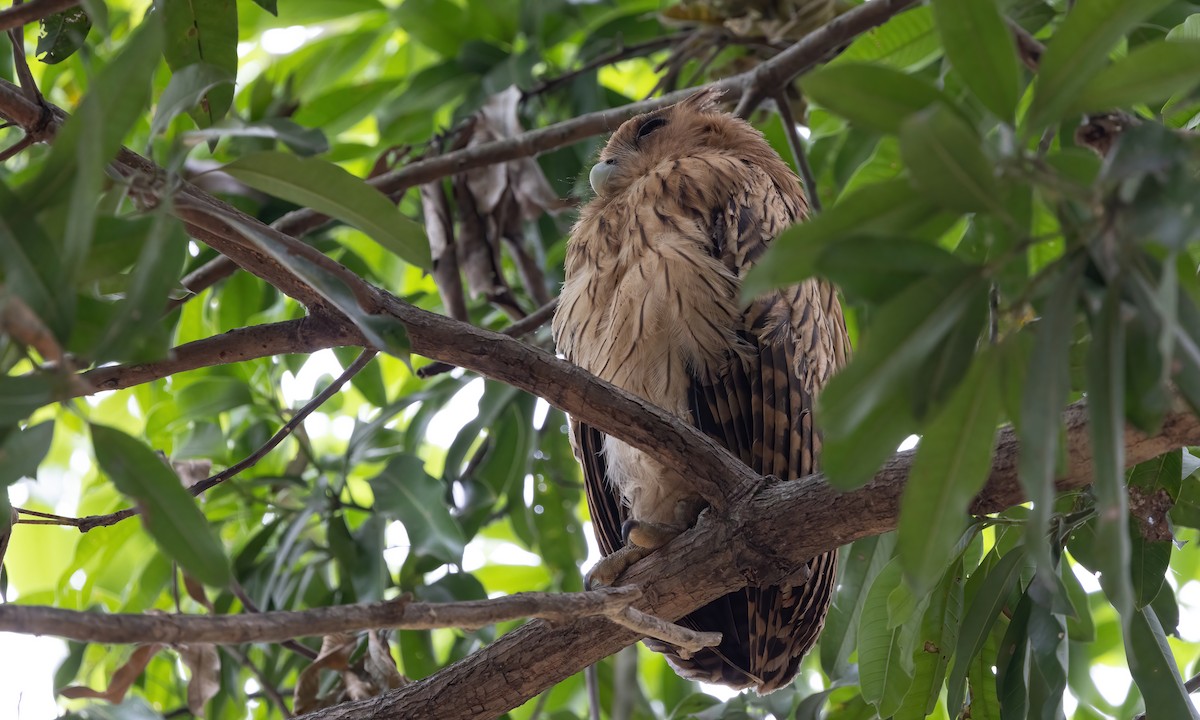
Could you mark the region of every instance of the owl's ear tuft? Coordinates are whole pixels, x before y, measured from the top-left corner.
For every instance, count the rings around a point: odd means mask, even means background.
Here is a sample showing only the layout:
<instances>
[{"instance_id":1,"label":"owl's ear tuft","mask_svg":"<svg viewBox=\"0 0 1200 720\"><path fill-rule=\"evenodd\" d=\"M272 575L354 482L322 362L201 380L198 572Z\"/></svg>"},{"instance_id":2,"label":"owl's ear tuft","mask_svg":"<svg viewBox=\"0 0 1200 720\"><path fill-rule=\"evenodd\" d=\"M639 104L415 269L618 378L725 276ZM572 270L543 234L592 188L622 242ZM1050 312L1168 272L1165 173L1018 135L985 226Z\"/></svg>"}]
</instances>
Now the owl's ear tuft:
<instances>
[{"instance_id":1,"label":"owl's ear tuft","mask_svg":"<svg viewBox=\"0 0 1200 720\"><path fill-rule=\"evenodd\" d=\"M718 110L718 104L721 97L725 94L725 90L713 87L708 87L699 91L680 102L678 105L698 112L714 112Z\"/></svg>"}]
</instances>

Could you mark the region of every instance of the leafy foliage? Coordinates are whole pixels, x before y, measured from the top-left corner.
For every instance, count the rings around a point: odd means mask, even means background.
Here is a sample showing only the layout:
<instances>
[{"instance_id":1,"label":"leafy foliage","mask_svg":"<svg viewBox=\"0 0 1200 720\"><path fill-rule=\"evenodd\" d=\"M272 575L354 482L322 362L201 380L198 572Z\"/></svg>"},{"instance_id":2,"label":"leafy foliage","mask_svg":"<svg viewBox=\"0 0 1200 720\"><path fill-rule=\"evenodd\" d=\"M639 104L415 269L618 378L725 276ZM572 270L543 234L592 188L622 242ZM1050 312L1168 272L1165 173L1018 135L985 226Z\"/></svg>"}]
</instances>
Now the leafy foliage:
<instances>
[{"instance_id":1,"label":"leafy foliage","mask_svg":"<svg viewBox=\"0 0 1200 720\"><path fill-rule=\"evenodd\" d=\"M646 93L732 75L760 63L855 2L766 3L757 16L721 2L448 0L196 1L87 3L25 30L38 88L72 115L50 143L28 147L0 167L0 584L8 602L110 612L244 613L394 599L467 600L531 590L579 591L592 539L564 415L514 388L455 372L426 377L401 325L381 321L335 272L210 208L262 255L290 270L388 356L379 356L252 467L194 497L185 488L252 455L358 354L353 348L221 362L83 398L71 371L162 361L177 347L240 328L297 320L305 309L247 272L193 285L218 257L200 234L151 200L190 182L264 222L293 232L307 208L333 219L305 226L306 242L353 273L418 306L498 329L542 306L558 285L570 218L562 198L582 198L598 138L393 190L378 189L402 166L636 100ZM1200 528L1200 463L1186 447L1126 470L1125 427L1156 433L1176 398L1200 412L1200 248L1197 244L1200 6L1181 0L932 0L864 33L798 81L809 165L824 212L783 234L744 283L747 295L822 275L842 288L857 355L819 399L824 468L835 487L861 487L908 436L920 437L896 533L859 539L843 550L840 582L819 649L804 661L802 680L773 696L724 698L675 675L660 657L639 647L600 663L602 715L631 718L1058 718L1197 717L1183 682L1200 660L1194 621L1200 565L1191 542ZM510 624L473 630L404 631L342 643L314 663L320 644L125 649L71 641L55 678L61 698L74 717L151 718L190 710L212 718L281 717L268 685L315 707L351 696L346 674L370 676L376 690L434 674L512 629ZM988 477L999 422L1016 426L1021 484L1033 503L973 518L969 504ZM1094 484L1062 494L1053 485L1066 467L1061 410L1079 398L1087 399ZM515 720L588 716L582 674L508 714ZM122 146L150 154L163 176L125 178L107 168ZM141 517L78 533L53 519L105 515L135 505ZM790 158L784 127L765 109L750 117L780 153ZM1035 58L1013 31L1046 46ZM17 126L0 132L5 147L22 136ZM527 340L549 347L544 328Z\"/></svg>"}]
</instances>

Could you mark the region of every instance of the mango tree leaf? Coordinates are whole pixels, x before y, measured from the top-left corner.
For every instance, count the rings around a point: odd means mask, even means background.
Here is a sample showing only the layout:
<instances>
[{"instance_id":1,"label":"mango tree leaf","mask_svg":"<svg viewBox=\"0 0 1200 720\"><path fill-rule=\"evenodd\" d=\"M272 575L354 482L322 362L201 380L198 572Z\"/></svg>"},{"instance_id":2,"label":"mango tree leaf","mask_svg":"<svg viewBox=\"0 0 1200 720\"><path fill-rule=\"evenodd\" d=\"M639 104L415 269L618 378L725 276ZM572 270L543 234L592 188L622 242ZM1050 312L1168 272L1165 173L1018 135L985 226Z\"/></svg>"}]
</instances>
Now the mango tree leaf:
<instances>
[{"instance_id":1,"label":"mango tree leaf","mask_svg":"<svg viewBox=\"0 0 1200 720\"><path fill-rule=\"evenodd\" d=\"M207 94L213 89L226 84L233 85L234 77L225 70L207 63L200 62L187 66L172 74L171 79L156 104L154 116L151 123L151 135L157 135L164 131L171 121L180 114L190 110L200 104Z\"/></svg>"},{"instance_id":2,"label":"mango tree leaf","mask_svg":"<svg viewBox=\"0 0 1200 720\"><path fill-rule=\"evenodd\" d=\"M62 276L58 282L69 286L85 260L92 237L97 208L96 198L101 194L105 164L116 155L127 132L141 116L150 99L151 80L162 45L163 31L156 15L151 14L137 27L120 52L91 80L87 93L74 113L61 128L37 177L20 190L28 208L43 208L59 202L66 190L72 188L66 226L61 247Z\"/></svg>"},{"instance_id":3,"label":"mango tree leaf","mask_svg":"<svg viewBox=\"0 0 1200 720\"><path fill-rule=\"evenodd\" d=\"M223 77L232 81L236 78L238 63L237 49L238 35L238 23L236 0L189 0L185 2L168 2L163 4L163 15L167 33L163 56L174 74L194 64L202 63L211 66ZM231 84L217 84L203 96L192 116L200 127L208 127L224 117L232 105L235 87Z\"/></svg>"},{"instance_id":4,"label":"mango tree leaf","mask_svg":"<svg viewBox=\"0 0 1200 720\"><path fill-rule=\"evenodd\" d=\"M900 130L900 146L901 154L915 184L931 200L953 211L968 212L998 208L998 189L992 164L984 154L978 137L974 130L953 112L939 105L912 115L903 124Z\"/></svg>"},{"instance_id":5,"label":"mango tree leaf","mask_svg":"<svg viewBox=\"0 0 1200 720\"><path fill-rule=\"evenodd\" d=\"M413 553L449 563L460 564L465 543L461 529L450 513L446 503L446 488L440 481L428 475L421 460L413 455L399 455L390 460L384 470L369 481L375 498L376 511L397 519L406 527Z\"/></svg>"},{"instance_id":6,"label":"mango tree leaf","mask_svg":"<svg viewBox=\"0 0 1200 720\"><path fill-rule=\"evenodd\" d=\"M943 93L924 79L879 65L845 63L826 66L804 77L801 82L802 90L819 104L848 119L853 124L886 133L897 133L904 120L934 103L942 103L949 107L954 106Z\"/></svg>"},{"instance_id":7,"label":"mango tree leaf","mask_svg":"<svg viewBox=\"0 0 1200 720\"><path fill-rule=\"evenodd\" d=\"M1000 119L1012 123L1019 93L1020 72L1012 36L993 0L933 0L933 15L948 59L969 88L982 103Z\"/></svg>"},{"instance_id":8,"label":"mango tree leaf","mask_svg":"<svg viewBox=\"0 0 1200 720\"><path fill-rule=\"evenodd\" d=\"M962 560L951 564L932 593L923 617L914 650L914 680L893 720L918 720L933 714L945 677L949 661L955 645L962 614L963 592L962 580L963 572Z\"/></svg>"},{"instance_id":9,"label":"mango tree leaf","mask_svg":"<svg viewBox=\"0 0 1200 720\"><path fill-rule=\"evenodd\" d=\"M956 552L957 542L968 519L967 508L988 477L1001 405L1001 391L998 362L1000 354L990 347L977 355L968 374L943 409L925 429L902 498L898 532L898 555L908 580L918 595L928 591L944 574Z\"/></svg>"},{"instance_id":10,"label":"mango tree leaf","mask_svg":"<svg viewBox=\"0 0 1200 720\"><path fill-rule=\"evenodd\" d=\"M329 143L324 132L320 129L303 127L289 118L268 118L252 123L244 123L235 117L227 119L213 127L188 131L185 136L191 141L212 141L224 137L264 138L277 140L294 153L304 157L326 153L329 149Z\"/></svg>"},{"instance_id":11,"label":"mango tree leaf","mask_svg":"<svg viewBox=\"0 0 1200 720\"><path fill-rule=\"evenodd\" d=\"M909 71L922 67L938 55L941 49L935 29L930 7L920 6L896 15L882 25L858 36L832 63L874 61Z\"/></svg>"},{"instance_id":12,"label":"mango tree leaf","mask_svg":"<svg viewBox=\"0 0 1200 720\"><path fill-rule=\"evenodd\" d=\"M890 560L895 546L895 533L858 539L840 553L839 580L829 609L819 649L822 668L831 679L845 677L850 671L847 661L857 644L857 633L863 606L867 597L866 589L870 587L879 573Z\"/></svg>"},{"instance_id":13,"label":"mango tree leaf","mask_svg":"<svg viewBox=\"0 0 1200 720\"><path fill-rule=\"evenodd\" d=\"M359 229L387 249L408 262L423 269L431 268L430 250L422 227L402 214L390 200L375 188L336 165L316 158L301 158L288 154L268 151L247 155L222 168L231 175L254 188L338 219Z\"/></svg>"},{"instance_id":14,"label":"mango tree leaf","mask_svg":"<svg viewBox=\"0 0 1200 720\"><path fill-rule=\"evenodd\" d=\"M48 421L20 430L13 429L5 436L0 436L0 489L25 477L35 478L38 466L49 451L55 425L54 421Z\"/></svg>"},{"instance_id":15,"label":"mango tree leaf","mask_svg":"<svg viewBox=\"0 0 1200 720\"><path fill-rule=\"evenodd\" d=\"M92 26L92 19L83 8L75 7L42 19L40 23L41 30L36 47L35 52L41 62L47 64L56 64L69 57L82 47Z\"/></svg>"},{"instance_id":16,"label":"mango tree leaf","mask_svg":"<svg viewBox=\"0 0 1200 720\"><path fill-rule=\"evenodd\" d=\"M862 340L860 350L854 359L827 387L820 401L828 446L850 437L873 410L911 379L912 374L928 353L955 324L972 296L986 291L976 269L968 267L930 276L905 290L879 312ZM831 473L829 481L842 488L852 487L865 481L866 477L840 477Z\"/></svg>"},{"instance_id":17,"label":"mango tree leaf","mask_svg":"<svg viewBox=\"0 0 1200 720\"><path fill-rule=\"evenodd\" d=\"M997 690L1000 703L1001 716L1002 720L1027 720L1029 716L1029 700L1030 690L1040 680L1029 673L1029 619L1035 605L1027 593L1022 595L1014 610L1005 635L997 654L996 664L997 672Z\"/></svg>"},{"instance_id":18,"label":"mango tree leaf","mask_svg":"<svg viewBox=\"0 0 1200 720\"><path fill-rule=\"evenodd\" d=\"M0 377L0 426L10 425L26 418L38 408L53 402L63 396L64 383L62 378L51 373L40 373L18 377L5 375Z\"/></svg>"},{"instance_id":19,"label":"mango tree leaf","mask_svg":"<svg viewBox=\"0 0 1200 720\"><path fill-rule=\"evenodd\" d=\"M1146 703L1146 714L1148 718L1189 718L1196 720L1200 715L1184 687L1177 665L1157 616L1151 608L1147 607L1131 613L1129 624L1129 641L1126 645L1126 653L1130 671Z\"/></svg>"},{"instance_id":20,"label":"mango tree leaf","mask_svg":"<svg viewBox=\"0 0 1200 720\"><path fill-rule=\"evenodd\" d=\"M1067 685L1067 639L1064 619L1049 608L1035 601L1031 604L1028 628L1030 654L1028 690L1030 718L1039 718L1043 720L1057 720L1062 717L1063 696Z\"/></svg>"},{"instance_id":21,"label":"mango tree leaf","mask_svg":"<svg viewBox=\"0 0 1200 720\"><path fill-rule=\"evenodd\" d=\"M1058 279L1044 305L1042 316L1035 327L1033 352L1030 358L1022 398L1019 434L1021 449L1018 460L1019 478L1026 495L1033 503L1030 513L1031 532L1026 534L1025 541L1041 574L1050 572L1053 566L1046 534L1048 530L1055 492L1053 484L1056 474L1062 410L1070 387L1068 354L1074 325L1081 279L1079 263L1071 263Z\"/></svg>"},{"instance_id":22,"label":"mango tree leaf","mask_svg":"<svg viewBox=\"0 0 1200 720\"><path fill-rule=\"evenodd\" d=\"M971 661L967 677L970 690L970 701L968 705L971 720L1001 720L1000 704L994 668L1000 645L1007 630L1008 620L1003 617L998 617L979 652Z\"/></svg>"},{"instance_id":23,"label":"mango tree leaf","mask_svg":"<svg viewBox=\"0 0 1200 720\"><path fill-rule=\"evenodd\" d=\"M973 658L980 652L1009 596L1012 587L1018 580L1025 565L1025 552L1020 546L1007 553L988 571L967 610L960 630L954 654L954 663L947 686L947 706L953 714L962 707L965 680Z\"/></svg>"},{"instance_id":24,"label":"mango tree leaf","mask_svg":"<svg viewBox=\"0 0 1200 720\"><path fill-rule=\"evenodd\" d=\"M1067 115L1095 112L1142 103L1156 103L1165 101L1175 94L1189 90L1200 83L1200 42L1155 41L1138 46L1090 79L1066 110Z\"/></svg>"},{"instance_id":25,"label":"mango tree leaf","mask_svg":"<svg viewBox=\"0 0 1200 720\"><path fill-rule=\"evenodd\" d=\"M1096 637L1096 628L1091 612L1087 594L1080 582L1071 568L1071 563L1064 558L1059 563L1059 575L1064 586L1073 611L1066 619L1068 636L1071 641L1083 643L1089 643L1094 641Z\"/></svg>"},{"instance_id":26,"label":"mango tree leaf","mask_svg":"<svg viewBox=\"0 0 1200 720\"><path fill-rule=\"evenodd\" d=\"M914 671L913 652L921 617L919 612L893 628L889 622L888 599L903 583L900 565L894 559L878 575L867 592L867 598L863 608L858 632L859 671L863 698L878 708L880 716L887 717L895 713L912 683ZM919 606L923 613L927 599Z\"/></svg>"},{"instance_id":27,"label":"mango tree leaf","mask_svg":"<svg viewBox=\"0 0 1200 720\"><path fill-rule=\"evenodd\" d=\"M1034 96L1026 118L1027 133L1039 132L1043 127L1060 121L1068 115L1068 109L1104 64L1110 51L1123 35L1171 1L1169 0L1082 0L1074 5L1047 45L1045 53L1041 57Z\"/></svg>"},{"instance_id":28,"label":"mango tree leaf","mask_svg":"<svg viewBox=\"0 0 1200 720\"><path fill-rule=\"evenodd\" d=\"M1172 545L1171 540L1153 541L1144 537L1137 522L1131 519L1129 526L1130 548L1130 573L1134 601L1137 608L1143 608L1150 604L1163 589L1166 573L1171 559Z\"/></svg>"},{"instance_id":29,"label":"mango tree leaf","mask_svg":"<svg viewBox=\"0 0 1200 720\"><path fill-rule=\"evenodd\" d=\"M1094 491L1097 508L1095 550L1105 592L1123 619L1130 617L1135 602L1129 572L1131 551L1127 526L1128 511L1127 492L1124 482L1124 325L1120 313L1120 289L1110 285L1098 314L1092 318L1092 342L1086 362L1089 426L1093 450Z\"/></svg>"},{"instance_id":30,"label":"mango tree leaf","mask_svg":"<svg viewBox=\"0 0 1200 720\"><path fill-rule=\"evenodd\" d=\"M179 564L186 572L207 585L224 588L232 578L229 561L215 532L179 479L163 459L141 442L119 430L102 425L91 424L91 432L95 456L100 467L120 492L134 499L139 507L143 524L160 549Z\"/></svg>"},{"instance_id":31,"label":"mango tree leaf","mask_svg":"<svg viewBox=\"0 0 1200 720\"><path fill-rule=\"evenodd\" d=\"M927 242L899 237L864 236L844 238L828 245L816 260L816 269L820 275L834 282L850 301L861 299L873 304L885 303L905 288L930 274L965 267L962 260L938 246Z\"/></svg>"},{"instance_id":32,"label":"mango tree leaf","mask_svg":"<svg viewBox=\"0 0 1200 720\"><path fill-rule=\"evenodd\" d=\"M0 270L7 291L0 295L0 304L6 300L3 294L12 293L20 297L30 309L52 332L61 342L67 338L74 320L74 294L57 291L64 279L62 259L38 222L33 213L23 211L29 204L0 182L0 257L5 258Z\"/></svg>"},{"instance_id":33,"label":"mango tree leaf","mask_svg":"<svg viewBox=\"0 0 1200 720\"><path fill-rule=\"evenodd\" d=\"M932 203L913 190L907 180L897 179L870 185L847 195L815 217L785 230L771 245L765 255L747 274L742 287L742 297L747 300L771 289L791 285L815 274L817 257L835 240L851 234L895 234L925 221L937 213Z\"/></svg>"}]
</instances>

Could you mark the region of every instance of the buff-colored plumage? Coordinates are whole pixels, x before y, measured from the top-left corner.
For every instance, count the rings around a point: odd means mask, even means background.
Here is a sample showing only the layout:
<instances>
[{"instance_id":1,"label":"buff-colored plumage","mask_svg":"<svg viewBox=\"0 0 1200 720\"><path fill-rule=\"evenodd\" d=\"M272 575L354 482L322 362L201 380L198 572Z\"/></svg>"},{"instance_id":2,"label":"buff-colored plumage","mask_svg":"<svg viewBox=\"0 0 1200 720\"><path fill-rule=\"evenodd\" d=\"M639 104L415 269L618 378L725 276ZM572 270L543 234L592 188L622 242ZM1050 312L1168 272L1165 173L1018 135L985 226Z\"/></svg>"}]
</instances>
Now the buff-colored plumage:
<instances>
[{"instance_id":1,"label":"buff-colored plumage","mask_svg":"<svg viewBox=\"0 0 1200 720\"><path fill-rule=\"evenodd\" d=\"M814 396L846 359L850 347L835 289L816 279L757 298L747 310L739 306L740 279L784 228L804 217L808 209L796 177L752 126L715 108L716 94L704 91L677 105L629 120L612 136L591 176L598 195L584 208L572 234L566 261L566 278L553 326L558 349L569 361L692 422L760 473L791 480L814 472L820 445L811 414ZM721 645L684 659L663 643L653 643L684 676L766 693L788 684L821 630L836 577L836 552L810 560L811 579L798 586L749 588L720 599L684 618L690 626L724 633ZM680 508L697 507L681 468L665 467L644 454L585 425L572 422L573 443L584 470L588 501L600 547L607 556L622 546L622 524L629 520L660 526L678 525Z\"/></svg>"}]
</instances>

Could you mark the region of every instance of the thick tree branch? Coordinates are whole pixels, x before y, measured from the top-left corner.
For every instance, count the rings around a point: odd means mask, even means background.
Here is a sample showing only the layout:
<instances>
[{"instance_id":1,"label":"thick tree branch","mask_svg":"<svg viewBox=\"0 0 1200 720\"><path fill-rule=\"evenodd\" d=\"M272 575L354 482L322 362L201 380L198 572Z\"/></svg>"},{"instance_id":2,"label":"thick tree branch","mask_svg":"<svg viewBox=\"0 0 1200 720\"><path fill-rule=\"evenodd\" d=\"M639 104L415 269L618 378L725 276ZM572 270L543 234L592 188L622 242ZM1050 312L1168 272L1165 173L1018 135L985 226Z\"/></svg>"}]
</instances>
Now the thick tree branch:
<instances>
[{"instance_id":1,"label":"thick tree branch","mask_svg":"<svg viewBox=\"0 0 1200 720\"><path fill-rule=\"evenodd\" d=\"M899 501L914 452L897 453L866 487L842 494L816 476L766 486L723 516L705 512L695 527L632 568L622 580L643 590L645 597L634 606L657 617L675 619L745 584L768 583L784 578L808 558L857 539L894 530L899 512ZM587 618L558 628L539 622L530 623L498 639L495 643L430 677L370 701L344 704L304 716L310 720L356 720L362 718L442 718L459 720L491 718L517 706L578 671L638 640L632 632L616 631L607 622ZM1017 439L1010 427L999 432L996 460L986 487L973 504L974 513L995 513L1024 500L1016 472ZM1131 466L1181 446L1200 442L1200 420L1186 411L1169 414L1159 435L1150 438L1132 429L1126 431L1126 460ZM1061 490L1083 487L1092 481L1091 454L1086 423L1086 407L1082 402L1072 405L1064 415L1070 471L1057 482Z\"/></svg>"},{"instance_id":2,"label":"thick tree branch","mask_svg":"<svg viewBox=\"0 0 1200 720\"><path fill-rule=\"evenodd\" d=\"M192 643L237 644L256 642L274 643L295 638L378 629L426 630L440 628L477 629L491 624L529 618L543 618L555 623L570 622L582 617L618 615L642 595L637 588L623 587L576 593L522 593L485 600L439 603L415 602L406 597L379 603L326 607L303 611L276 611L242 615L112 614L66 610L52 607L0 604L0 631L61 637L84 642L111 643Z\"/></svg>"},{"instance_id":3,"label":"thick tree branch","mask_svg":"<svg viewBox=\"0 0 1200 720\"><path fill-rule=\"evenodd\" d=\"M62 11L78 5L78 0L31 0L30 2L14 6L10 8L0 12L0 31L16 28L41 20Z\"/></svg>"}]
</instances>

